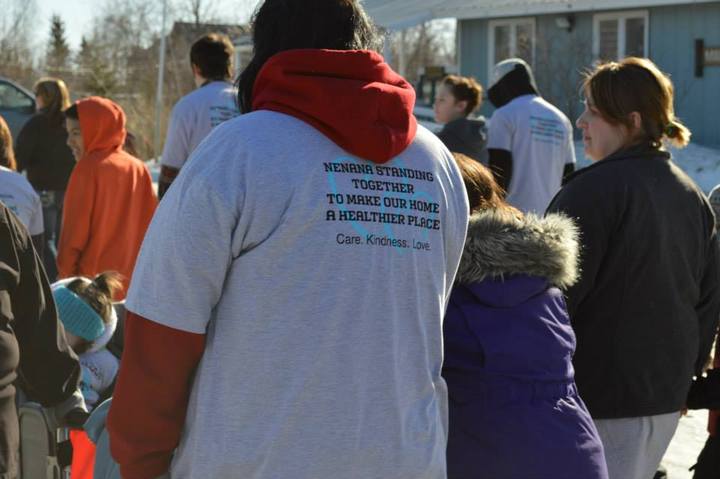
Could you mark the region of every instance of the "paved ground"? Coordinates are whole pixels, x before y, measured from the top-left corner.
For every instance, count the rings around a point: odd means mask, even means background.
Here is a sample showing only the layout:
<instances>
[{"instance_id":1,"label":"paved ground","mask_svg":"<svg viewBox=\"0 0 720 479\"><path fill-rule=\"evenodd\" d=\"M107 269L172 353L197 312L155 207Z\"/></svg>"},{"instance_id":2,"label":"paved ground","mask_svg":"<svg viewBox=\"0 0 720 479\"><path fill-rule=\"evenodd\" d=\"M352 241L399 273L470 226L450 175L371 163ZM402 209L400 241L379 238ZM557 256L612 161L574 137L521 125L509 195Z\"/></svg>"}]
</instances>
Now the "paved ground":
<instances>
[{"instance_id":1,"label":"paved ground","mask_svg":"<svg viewBox=\"0 0 720 479\"><path fill-rule=\"evenodd\" d=\"M662 462L668 471L668 479L692 479L692 473L688 470L694 463L707 437L706 427L707 423L707 411L690 411L687 416L681 418L678 429Z\"/></svg>"}]
</instances>

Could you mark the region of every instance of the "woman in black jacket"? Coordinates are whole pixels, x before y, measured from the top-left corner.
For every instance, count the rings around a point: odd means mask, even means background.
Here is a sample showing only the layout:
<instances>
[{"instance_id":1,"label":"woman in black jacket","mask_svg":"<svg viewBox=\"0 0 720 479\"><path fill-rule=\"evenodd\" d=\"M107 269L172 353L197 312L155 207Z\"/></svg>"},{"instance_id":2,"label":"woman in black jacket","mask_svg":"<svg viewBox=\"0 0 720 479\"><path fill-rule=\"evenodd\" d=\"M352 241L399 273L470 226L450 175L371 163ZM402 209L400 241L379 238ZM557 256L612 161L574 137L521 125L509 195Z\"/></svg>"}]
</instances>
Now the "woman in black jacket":
<instances>
[{"instance_id":1,"label":"woman in black jacket","mask_svg":"<svg viewBox=\"0 0 720 479\"><path fill-rule=\"evenodd\" d=\"M60 231L64 193L75 164L74 156L67 144L67 133L65 129L63 111L70 106L70 96L63 80L52 78L44 78L37 82L34 89L38 111L24 126L18 136L15 149L18 171L27 170L27 177L34 189L40 194L43 205L44 231L48 246L45 250L45 265L49 278L53 281L56 275L55 257L53 253L56 249Z\"/></svg>"},{"instance_id":2,"label":"woman in black jacket","mask_svg":"<svg viewBox=\"0 0 720 479\"><path fill-rule=\"evenodd\" d=\"M16 384L30 399L48 407L63 404L73 405L73 396L77 392L81 369L77 358L68 346L63 328L58 319L49 284L33 247L29 234L19 220L0 202L0 478L17 478L19 437L17 412L15 402Z\"/></svg>"},{"instance_id":3,"label":"woman in black jacket","mask_svg":"<svg viewBox=\"0 0 720 479\"><path fill-rule=\"evenodd\" d=\"M578 220L582 239L581 280L567 291L568 308L578 341L574 363L578 388L595 421L604 444L611 479L645 479L652 477L675 431L693 375L701 373L710 351L720 312L720 301L718 256L713 213L703 193L687 175L673 163L669 153L663 149L663 140L681 147L687 145L690 133L673 114L673 86L667 77L648 59L628 58L620 62L601 65L585 78L586 109L576 123L582 131L586 154L597 163L574 174L550 205L549 212L563 212Z\"/></svg>"}]
</instances>

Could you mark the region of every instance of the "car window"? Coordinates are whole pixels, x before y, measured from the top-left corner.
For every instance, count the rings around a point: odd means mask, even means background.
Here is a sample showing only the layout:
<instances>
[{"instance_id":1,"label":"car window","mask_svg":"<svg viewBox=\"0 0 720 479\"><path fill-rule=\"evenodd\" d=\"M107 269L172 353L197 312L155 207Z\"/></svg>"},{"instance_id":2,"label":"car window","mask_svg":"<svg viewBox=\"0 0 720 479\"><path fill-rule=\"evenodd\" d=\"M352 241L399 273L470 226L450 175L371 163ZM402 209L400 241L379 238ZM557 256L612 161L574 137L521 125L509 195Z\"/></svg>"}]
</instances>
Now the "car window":
<instances>
[{"instance_id":1,"label":"car window","mask_svg":"<svg viewBox=\"0 0 720 479\"><path fill-rule=\"evenodd\" d=\"M33 109L33 99L14 86L8 83L0 82L0 109L14 110Z\"/></svg>"}]
</instances>

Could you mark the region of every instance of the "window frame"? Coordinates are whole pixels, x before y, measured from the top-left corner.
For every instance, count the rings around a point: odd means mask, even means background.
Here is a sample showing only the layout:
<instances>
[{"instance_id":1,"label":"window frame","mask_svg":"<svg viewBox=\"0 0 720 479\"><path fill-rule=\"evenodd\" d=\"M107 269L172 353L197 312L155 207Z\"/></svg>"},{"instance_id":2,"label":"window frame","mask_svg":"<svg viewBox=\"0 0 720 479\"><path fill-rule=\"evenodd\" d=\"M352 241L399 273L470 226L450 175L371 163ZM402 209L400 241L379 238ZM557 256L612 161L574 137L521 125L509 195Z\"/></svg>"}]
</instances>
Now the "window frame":
<instances>
[{"instance_id":1,"label":"window frame","mask_svg":"<svg viewBox=\"0 0 720 479\"><path fill-rule=\"evenodd\" d=\"M530 24L532 29L531 42L531 59L530 64L533 69L536 56L537 34L537 26L536 17L514 17L516 18L495 19L488 22L488 76L486 84L489 84L491 72L499 60L494 59L495 51L495 28L499 26L510 26L510 52L511 58L517 56L517 26L520 24Z\"/></svg>"},{"instance_id":2,"label":"window frame","mask_svg":"<svg viewBox=\"0 0 720 479\"><path fill-rule=\"evenodd\" d=\"M626 47L626 25L628 19L643 19L644 31L644 45L643 57L648 57L650 53L649 36L649 31L650 27L648 10L631 10L627 11L623 11L599 13L593 15L593 58L595 62L600 61L600 21L613 20L618 21L617 42L618 46L617 57L611 60L616 61L627 56Z\"/></svg>"}]
</instances>

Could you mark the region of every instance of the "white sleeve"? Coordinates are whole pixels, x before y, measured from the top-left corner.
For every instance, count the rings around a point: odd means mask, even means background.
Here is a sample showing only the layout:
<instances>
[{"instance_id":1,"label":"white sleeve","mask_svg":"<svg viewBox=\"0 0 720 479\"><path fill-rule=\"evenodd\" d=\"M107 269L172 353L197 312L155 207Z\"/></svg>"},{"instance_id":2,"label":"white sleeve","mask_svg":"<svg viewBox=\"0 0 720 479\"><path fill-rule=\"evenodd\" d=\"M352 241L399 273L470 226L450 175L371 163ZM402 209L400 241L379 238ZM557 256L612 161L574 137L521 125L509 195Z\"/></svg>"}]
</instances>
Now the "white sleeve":
<instances>
[{"instance_id":1,"label":"white sleeve","mask_svg":"<svg viewBox=\"0 0 720 479\"><path fill-rule=\"evenodd\" d=\"M164 146L161 158L161 164L167 166L180 170L190 155L190 147L192 123L191 113L180 100L174 107L171 114Z\"/></svg>"},{"instance_id":2,"label":"white sleeve","mask_svg":"<svg viewBox=\"0 0 720 479\"><path fill-rule=\"evenodd\" d=\"M44 225L42 208L42 204L39 196L34 194L33 200L32 211L32 215L29 221L28 230L31 236L36 236L44 233Z\"/></svg>"},{"instance_id":3,"label":"white sleeve","mask_svg":"<svg viewBox=\"0 0 720 479\"><path fill-rule=\"evenodd\" d=\"M145 237L134 271L125 308L147 319L175 329L198 334L204 334L212 312L220 298L226 275L232 261L232 240L238 217L239 206L213 189L205 178L197 175L197 169L185 169L160 203ZM206 149L201 154L211 152Z\"/></svg>"},{"instance_id":4,"label":"white sleeve","mask_svg":"<svg viewBox=\"0 0 720 479\"><path fill-rule=\"evenodd\" d=\"M450 195L447 202L448 209L445 221L445 248L447 271L446 295L444 307L446 312L464 247L466 238L469 219L469 204L466 189L459 169L454 160L450 158L448 164L450 172L450 185L454 187L449 191Z\"/></svg>"},{"instance_id":5,"label":"white sleeve","mask_svg":"<svg viewBox=\"0 0 720 479\"><path fill-rule=\"evenodd\" d=\"M512 151L514 130L513 126L507 117L506 112L502 109L498 109L493 113L488 130L488 149L498 149L508 151Z\"/></svg>"}]
</instances>

